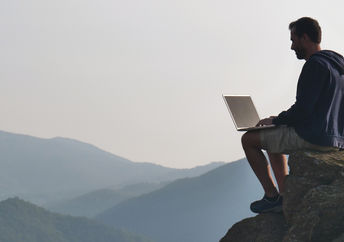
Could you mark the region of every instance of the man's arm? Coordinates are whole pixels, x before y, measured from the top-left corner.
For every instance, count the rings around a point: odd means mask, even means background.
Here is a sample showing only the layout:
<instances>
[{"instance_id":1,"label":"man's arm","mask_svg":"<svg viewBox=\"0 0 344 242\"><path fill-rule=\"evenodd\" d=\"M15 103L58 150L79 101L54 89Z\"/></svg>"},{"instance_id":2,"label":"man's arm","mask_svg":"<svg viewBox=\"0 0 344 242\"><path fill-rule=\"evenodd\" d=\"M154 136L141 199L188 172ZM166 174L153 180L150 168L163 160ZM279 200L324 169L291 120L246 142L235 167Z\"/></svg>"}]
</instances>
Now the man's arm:
<instances>
[{"instance_id":1,"label":"man's arm","mask_svg":"<svg viewBox=\"0 0 344 242\"><path fill-rule=\"evenodd\" d=\"M292 125L296 123L301 120L305 119L313 112L316 105L319 97L326 86L326 84L330 79L330 74L328 69L324 66L315 60L313 60L305 64L300 75L297 89L296 102L286 111L281 112L277 117L272 119L272 123L278 125L286 124L287 125Z\"/></svg>"}]
</instances>

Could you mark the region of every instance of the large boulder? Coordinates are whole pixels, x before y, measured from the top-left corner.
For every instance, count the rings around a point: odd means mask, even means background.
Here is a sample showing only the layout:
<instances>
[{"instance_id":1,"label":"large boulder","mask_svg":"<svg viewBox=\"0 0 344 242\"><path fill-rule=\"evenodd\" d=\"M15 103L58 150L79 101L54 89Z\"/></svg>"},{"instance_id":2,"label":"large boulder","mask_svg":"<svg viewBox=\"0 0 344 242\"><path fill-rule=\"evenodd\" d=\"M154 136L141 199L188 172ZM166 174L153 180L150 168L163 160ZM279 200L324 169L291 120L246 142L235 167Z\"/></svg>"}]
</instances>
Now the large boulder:
<instances>
[{"instance_id":1,"label":"large boulder","mask_svg":"<svg viewBox=\"0 0 344 242\"><path fill-rule=\"evenodd\" d=\"M269 242L291 241L295 242L300 241L331 241L335 242L344 241L344 151L322 152L295 152L289 156L289 162L290 173L285 180L286 190L284 196L283 213L277 214L261 214L251 218L245 219L232 226L220 242L270 241Z\"/></svg>"}]
</instances>

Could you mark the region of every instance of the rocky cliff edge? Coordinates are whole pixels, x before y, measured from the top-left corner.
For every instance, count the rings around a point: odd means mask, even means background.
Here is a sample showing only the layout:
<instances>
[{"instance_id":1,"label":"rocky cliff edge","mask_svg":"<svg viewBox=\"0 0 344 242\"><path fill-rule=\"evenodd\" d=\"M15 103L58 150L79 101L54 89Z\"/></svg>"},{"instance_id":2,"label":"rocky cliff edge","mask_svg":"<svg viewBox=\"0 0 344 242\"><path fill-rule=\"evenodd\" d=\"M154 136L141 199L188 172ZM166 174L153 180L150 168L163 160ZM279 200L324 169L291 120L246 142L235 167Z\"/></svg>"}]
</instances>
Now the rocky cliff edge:
<instances>
[{"instance_id":1,"label":"rocky cliff edge","mask_svg":"<svg viewBox=\"0 0 344 242\"><path fill-rule=\"evenodd\" d=\"M219 242L243 242L247 241L266 242L282 241L284 242L319 241L340 242L344 241L344 151L337 151L328 153L312 152L297 152L290 155L288 163L289 163L290 173L286 179L286 191L284 195L283 213L277 214L268 213L245 219L233 225Z\"/></svg>"}]
</instances>

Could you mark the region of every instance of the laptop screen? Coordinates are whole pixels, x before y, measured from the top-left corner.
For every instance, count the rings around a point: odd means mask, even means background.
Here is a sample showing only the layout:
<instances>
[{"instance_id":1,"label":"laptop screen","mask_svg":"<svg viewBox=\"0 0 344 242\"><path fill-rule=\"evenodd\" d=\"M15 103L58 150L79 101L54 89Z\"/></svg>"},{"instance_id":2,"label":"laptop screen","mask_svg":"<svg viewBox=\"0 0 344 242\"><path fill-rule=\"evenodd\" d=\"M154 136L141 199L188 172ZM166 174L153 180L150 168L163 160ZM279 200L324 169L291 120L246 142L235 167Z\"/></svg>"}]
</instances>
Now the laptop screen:
<instances>
[{"instance_id":1,"label":"laptop screen","mask_svg":"<svg viewBox=\"0 0 344 242\"><path fill-rule=\"evenodd\" d=\"M253 127L258 123L260 119L255 107L250 96L236 96L224 95L224 98L226 102L228 108L231 114L232 118L238 129L240 128Z\"/></svg>"}]
</instances>

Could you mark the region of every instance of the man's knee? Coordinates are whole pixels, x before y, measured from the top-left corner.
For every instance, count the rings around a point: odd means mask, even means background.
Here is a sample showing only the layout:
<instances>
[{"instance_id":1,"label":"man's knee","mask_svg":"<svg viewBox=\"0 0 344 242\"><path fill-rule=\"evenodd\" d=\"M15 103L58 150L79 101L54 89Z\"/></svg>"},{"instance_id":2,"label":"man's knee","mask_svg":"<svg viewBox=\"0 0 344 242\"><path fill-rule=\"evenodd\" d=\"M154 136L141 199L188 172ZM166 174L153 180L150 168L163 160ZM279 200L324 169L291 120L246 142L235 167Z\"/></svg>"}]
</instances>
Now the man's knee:
<instances>
[{"instance_id":1,"label":"man's knee","mask_svg":"<svg viewBox=\"0 0 344 242\"><path fill-rule=\"evenodd\" d=\"M241 138L241 141L243 148L252 147L259 147L260 145L260 141L259 132L255 131L250 131L245 133L244 133Z\"/></svg>"},{"instance_id":2,"label":"man's knee","mask_svg":"<svg viewBox=\"0 0 344 242\"><path fill-rule=\"evenodd\" d=\"M241 138L241 142L243 147L247 146L249 143L249 137L248 132L247 132L243 134Z\"/></svg>"}]
</instances>

